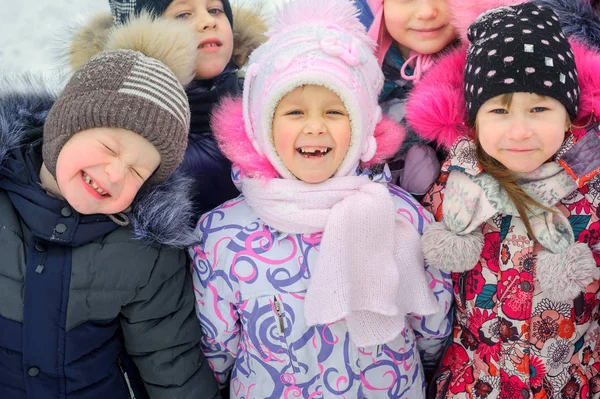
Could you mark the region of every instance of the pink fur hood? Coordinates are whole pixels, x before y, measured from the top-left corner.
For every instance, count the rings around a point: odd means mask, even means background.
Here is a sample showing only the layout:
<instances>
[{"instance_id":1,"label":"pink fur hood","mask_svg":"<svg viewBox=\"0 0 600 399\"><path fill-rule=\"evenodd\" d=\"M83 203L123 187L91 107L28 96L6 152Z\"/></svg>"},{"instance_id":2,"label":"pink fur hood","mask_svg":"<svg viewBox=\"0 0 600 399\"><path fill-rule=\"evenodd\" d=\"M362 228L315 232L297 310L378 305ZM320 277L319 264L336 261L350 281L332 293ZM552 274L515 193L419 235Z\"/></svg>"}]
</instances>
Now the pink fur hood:
<instances>
[{"instance_id":1,"label":"pink fur hood","mask_svg":"<svg viewBox=\"0 0 600 399\"><path fill-rule=\"evenodd\" d=\"M251 177L274 178L279 176L275 169L265 156L259 154L254 148L247 134L243 117L243 105L241 97L228 97L223 99L213 112L211 122L211 126L221 150L227 158L237 165L243 175ZM405 137L405 131L403 127L384 116L377 125L374 135L377 147L375 155L369 162L360 164L364 167L383 162L395 154L400 147Z\"/></svg>"},{"instance_id":2,"label":"pink fur hood","mask_svg":"<svg viewBox=\"0 0 600 399\"><path fill-rule=\"evenodd\" d=\"M438 146L449 150L460 137L473 137L473 132L467 123L467 115L463 92L464 82L463 72L466 61L467 45L463 46L442 58L422 79L419 84L415 86L410 95L406 107L406 112L408 123L416 133L428 140L437 142ZM600 61L600 54L580 42L570 39L578 71L578 81L581 91L579 109L576 119L572 122L578 126L586 126L591 122L594 116L600 115Z\"/></svg>"}]
</instances>

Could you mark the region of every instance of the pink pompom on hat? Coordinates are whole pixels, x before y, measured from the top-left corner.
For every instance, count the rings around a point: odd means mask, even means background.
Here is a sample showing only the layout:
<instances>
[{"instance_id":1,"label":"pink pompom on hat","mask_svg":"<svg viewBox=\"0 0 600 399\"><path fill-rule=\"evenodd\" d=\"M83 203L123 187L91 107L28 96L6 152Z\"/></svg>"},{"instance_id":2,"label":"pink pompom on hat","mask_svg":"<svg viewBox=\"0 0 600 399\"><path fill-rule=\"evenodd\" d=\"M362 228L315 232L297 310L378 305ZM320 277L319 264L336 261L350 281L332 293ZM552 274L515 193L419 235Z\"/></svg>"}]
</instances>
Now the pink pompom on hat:
<instances>
[{"instance_id":1,"label":"pink pompom on hat","mask_svg":"<svg viewBox=\"0 0 600 399\"><path fill-rule=\"evenodd\" d=\"M378 156L378 147L375 135L376 127L382 119L382 112L378 102L378 96L383 86L384 78L374 54L375 42L369 38L365 29L358 19L358 12L350 0L308 0L286 4L279 14L276 22L267 34L268 40L251 54L244 84L243 113L246 133L256 152L267 159L282 178L295 178L276 153L272 135L272 123L275 109L282 97L294 89L304 85L321 85L335 92L342 100L349 114L352 132L350 147L335 176L347 176L354 173L360 162L366 163Z\"/></svg>"}]
</instances>

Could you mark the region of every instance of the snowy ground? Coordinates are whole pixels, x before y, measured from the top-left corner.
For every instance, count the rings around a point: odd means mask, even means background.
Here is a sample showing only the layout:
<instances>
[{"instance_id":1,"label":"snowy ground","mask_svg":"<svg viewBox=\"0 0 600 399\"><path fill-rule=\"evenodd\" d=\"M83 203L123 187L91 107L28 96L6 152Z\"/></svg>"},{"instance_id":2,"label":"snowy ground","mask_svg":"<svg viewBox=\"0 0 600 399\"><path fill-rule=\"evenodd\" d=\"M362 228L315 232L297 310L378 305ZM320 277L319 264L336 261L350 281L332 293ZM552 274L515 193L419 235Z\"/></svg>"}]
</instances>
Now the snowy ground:
<instances>
[{"instance_id":1,"label":"snowy ground","mask_svg":"<svg viewBox=\"0 0 600 399\"><path fill-rule=\"evenodd\" d=\"M65 73L64 62L59 56L64 49L66 41L70 35L70 31L96 13L109 11L108 0L3 0L0 10L0 76L10 76L24 72L32 72L36 74L44 74L50 79L59 79ZM263 3L266 15L270 14L277 4L282 4L286 0L236 0L236 3L243 6L255 3Z\"/></svg>"}]
</instances>

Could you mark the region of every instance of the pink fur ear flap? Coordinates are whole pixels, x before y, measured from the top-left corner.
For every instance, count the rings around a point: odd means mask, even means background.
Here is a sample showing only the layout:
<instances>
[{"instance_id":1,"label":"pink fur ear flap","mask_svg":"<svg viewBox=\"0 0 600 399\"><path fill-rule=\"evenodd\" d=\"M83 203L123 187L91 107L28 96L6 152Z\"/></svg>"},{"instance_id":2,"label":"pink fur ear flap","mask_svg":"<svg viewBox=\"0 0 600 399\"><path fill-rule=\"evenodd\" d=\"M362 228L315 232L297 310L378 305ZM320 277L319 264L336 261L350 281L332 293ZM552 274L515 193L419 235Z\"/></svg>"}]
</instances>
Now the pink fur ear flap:
<instances>
[{"instance_id":1,"label":"pink fur ear flap","mask_svg":"<svg viewBox=\"0 0 600 399\"><path fill-rule=\"evenodd\" d=\"M600 53L591 49L581 42L571 39L570 41L576 64L578 73L578 81L580 88L580 97L579 108L576 120L574 121L575 125L581 126L585 126L591 122L594 115L598 121L600 117Z\"/></svg>"},{"instance_id":2,"label":"pink fur ear flap","mask_svg":"<svg viewBox=\"0 0 600 399\"><path fill-rule=\"evenodd\" d=\"M380 122L376 126L374 135L377 145L377 150L374 156L370 161L361 163L362 166L366 167L384 162L395 155L404 141L406 134L405 128L396 122L384 116Z\"/></svg>"},{"instance_id":3,"label":"pink fur ear flap","mask_svg":"<svg viewBox=\"0 0 600 399\"><path fill-rule=\"evenodd\" d=\"M449 150L460 137L470 136L471 132L467 125L467 115L464 97L464 77L463 73L466 60L466 53L467 47L463 46L439 60L412 90L406 105L406 115L409 126L419 135L429 141L436 141L437 145Z\"/></svg>"},{"instance_id":4,"label":"pink fur ear flap","mask_svg":"<svg viewBox=\"0 0 600 399\"><path fill-rule=\"evenodd\" d=\"M263 156L259 155L248 138L243 117L243 109L242 98L225 97L213 111L211 118L211 126L221 150L229 160L238 165L243 175L254 177L258 177L271 178L278 177L278 174L268 160Z\"/></svg>"}]
</instances>

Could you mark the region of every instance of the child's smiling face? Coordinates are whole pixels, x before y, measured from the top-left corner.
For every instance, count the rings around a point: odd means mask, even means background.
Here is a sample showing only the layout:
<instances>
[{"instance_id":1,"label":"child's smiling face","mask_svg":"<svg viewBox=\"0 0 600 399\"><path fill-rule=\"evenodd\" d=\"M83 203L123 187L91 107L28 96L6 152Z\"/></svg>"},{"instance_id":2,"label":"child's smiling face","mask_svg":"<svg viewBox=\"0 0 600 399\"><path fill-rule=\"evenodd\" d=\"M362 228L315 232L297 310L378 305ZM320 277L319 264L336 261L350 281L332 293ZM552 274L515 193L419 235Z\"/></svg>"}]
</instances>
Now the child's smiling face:
<instances>
[{"instance_id":1,"label":"child's smiling face","mask_svg":"<svg viewBox=\"0 0 600 399\"><path fill-rule=\"evenodd\" d=\"M484 151L511 171L516 172L530 172L535 170L554 156L565 139L565 132L570 124L566 108L556 99L531 93L515 92L508 102L504 94L488 99L478 110L476 121L477 134L479 142Z\"/></svg>"},{"instance_id":2,"label":"child's smiling face","mask_svg":"<svg viewBox=\"0 0 600 399\"><path fill-rule=\"evenodd\" d=\"M59 192L75 210L82 214L115 214L123 211L130 206L139 190L156 170L161 162L161 157L154 145L140 135L129 130L110 128L95 128L80 132L71 137L59 154L56 166L56 182Z\"/></svg>"},{"instance_id":3,"label":"child's smiling face","mask_svg":"<svg viewBox=\"0 0 600 399\"><path fill-rule=\"evenodd\" d=\"M443 49L456 38L456 32L450 21L450 14L447 0L384 0L384 19L385 27L398 46L404 58L407 59L411 50L421 54L435 54Z\"/></svg>"},{"instance_id":4,"label":"child's smiling face","mask_svg":"<svg viewBox=\"0 0 600 399\"><path fill-rule=\"evenodd\" d=\"M335 174L345 157L350 146L351 136L351 128L349 115L344 104L337 94L322 86L310 85L298 87L285 95L279 102L274 114L272 127L274 144L276 152L290 172L300 180L310 183L318 183L328 179Z\"/></svg>"},{"instance_id":5,"label":"child's smiling face","mask_svg":"<svg viewBox=\"0 0 600 399\"><path fill-rule=\"evenodd\" d=\"M174 0L167 8L163 14L165 18L181 20L190 23L197 33L198 45L195 79L202 80L214 78L223 71L231 59L233 50L233 35L231 25L224 11L223 3L219 0Z\"/></svg>"}]
</instances>

